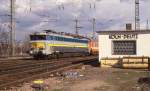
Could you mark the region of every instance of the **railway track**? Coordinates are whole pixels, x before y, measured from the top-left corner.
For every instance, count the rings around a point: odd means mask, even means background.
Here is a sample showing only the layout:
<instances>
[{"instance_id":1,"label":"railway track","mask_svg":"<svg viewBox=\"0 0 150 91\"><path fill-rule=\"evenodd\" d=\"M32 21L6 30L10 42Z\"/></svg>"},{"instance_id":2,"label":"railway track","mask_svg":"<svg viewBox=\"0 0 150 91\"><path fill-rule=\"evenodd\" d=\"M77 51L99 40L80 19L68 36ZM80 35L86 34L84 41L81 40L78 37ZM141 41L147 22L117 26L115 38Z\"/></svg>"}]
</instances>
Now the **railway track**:
<instances>
[{"instance_id":1,"label":"railway track","mask_svg":"<svg viewBox=\"0 0 150 91\"><path fill-rule=\"evenodd\" d=\"M55 61L51 61L41 62L34 64L28 64L27 66L26 62L24 65L20 65L19 67L19 65L12 67L3 69L3 71L1 68L0 77L0 89L4 89L8 87L18 85L16 84L22 83L24 82L33 80L39 78L47 76L52 73L53 73L64 70L65 69L72 68L72 67L80 65L84 63L97 60L97 57L93 56L89 56L91 57L77 57L73 59L71 58L66 59L68 58L66 58Z\"/></svg>"},{"instance_id":2,"label":"railway track","mask_svg":"<svg viewBox=\"0 0 150 91\"><path fill-rule=\"evenodd\" d=\"M31 65L29 64L34 65L42 63L50 62L57 61L58 59L44 60L35 60L31 58L29 59L14 59L4 60L0 60L0 71L11 69L15 68L22 67L25 65ZM60 58L59 60L65 60L65 58Z\"/></svg>"},{"instance_id":3,"label":"railway track","mask_svg":"<svg viewBox=\"0 0 150 91\"><path fill-rule=\"evenodd\" d=\"M42 66L51 64L50 65L52 64L59 63L63 62L63 60L67 60L67 62L72 61L70 62L74 61L70 58L62 58L58 59L46 60L31 60L33 59L29 60L25 61L27 60L19 60L21 61L16 60L12 60L10 61L9 59L9 62L6 62L10 64L2 64L1 62L0 67L0 75L4 73L9 73L15 71L24 70L29 68L33 68L37 66ZM79 58L81 57L74 57L74 59Z\"/></svg>"},{"instance_id":4,"label":"railway track","mask_svg":"<svg viewBox=\"0 0 150 91\"><path fill-rule=\"evenodd\" d=\"M24 65L35 64L47 62L57 61L58 59L44 60L35 60L32 58L28 58L22 59L24 58L20 58L18 59L11 59L5 60L7 59L2 60L1 58L0 63L0 71L3 70L12 69L18 66L18 67L21 66L22 67ZM59 58L59 60L64 60L68 59L68 57L66 58ZM77 57L73 57L71 58L75 58Z\"/></svg>"}]
</instances>

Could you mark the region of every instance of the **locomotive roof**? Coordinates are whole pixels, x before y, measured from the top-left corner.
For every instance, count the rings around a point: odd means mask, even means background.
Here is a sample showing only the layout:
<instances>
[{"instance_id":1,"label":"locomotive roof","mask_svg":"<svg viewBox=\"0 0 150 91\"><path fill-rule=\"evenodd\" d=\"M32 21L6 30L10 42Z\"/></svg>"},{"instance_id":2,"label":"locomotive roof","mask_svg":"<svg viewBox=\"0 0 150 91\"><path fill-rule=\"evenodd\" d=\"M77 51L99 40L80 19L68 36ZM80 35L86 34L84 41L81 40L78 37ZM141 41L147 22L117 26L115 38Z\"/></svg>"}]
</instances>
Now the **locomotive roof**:
<instances>
[{"instance_id":1,"label":"locomotive roof","mask_svg":"<svg viewBox=\"0 0 150 91\"><path fill-rule=\"evenodd\" d=\"M49 34L50 33L51 34L55 34L67 36L73 37L73 38L86 39L90 40L90 38L86 37L85 37L81 35L74 34L65 32L57 32L53 30L42 30L45 32Z\"/></svg>"},{"instance_id":2,"label":"locomotive roof","mask_svg":"<svg viewBox=\"0 0 150 91\"><path fill-rule=\"evenodd\" d=\"M61 34L50 33L40 32L36 32L30 35L47 35L58 36L62 37L73 38L85 40L88 40L88 38L83 37L79 38L81 37L76 37L67 35Z\"/></svg>"},{"instance_id":3,"label":"locomotive roof","mask_svg":"<svg viewBox=\"0 0 150 91\"><path fill-rule=\"evenodd\" d=\"M58 36L71 38L82 39L91 40L89 38L79 35L71 34L71 33L57 32L36 32L31 34L32 35L49 35ZM45 31L46 31L46 30L45 29Z\"/></svg>"}]
</instances>

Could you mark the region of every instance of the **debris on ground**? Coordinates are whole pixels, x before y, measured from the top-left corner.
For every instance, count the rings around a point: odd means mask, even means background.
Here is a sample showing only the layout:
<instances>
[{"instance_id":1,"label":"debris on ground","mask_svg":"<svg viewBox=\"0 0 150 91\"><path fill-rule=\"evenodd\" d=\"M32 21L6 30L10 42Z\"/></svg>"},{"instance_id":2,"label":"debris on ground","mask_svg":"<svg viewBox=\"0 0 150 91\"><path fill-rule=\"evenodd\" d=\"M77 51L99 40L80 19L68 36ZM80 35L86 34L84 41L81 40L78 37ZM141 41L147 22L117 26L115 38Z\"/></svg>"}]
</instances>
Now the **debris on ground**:
<instances>
[{"instance_id":1,"label":"debris on ground","mask_svg":"<svg viewBox=\"0 0 150 91\"><path fill-rule=\"evenodd\" d=\"M138 83L141 84L149 84L150 86L150 77L141 77L140 79L139 77Z\"/></svg>"},{"instance_id":2,"label":"debris on ground","mask_svg":"<svg viewBox=\"0 0 150 91\"><path fill-rule=\"evenodd\" d=\"M92 67L89 65L84 65L80 68L83 70L90 69Z\"/></svg>"},{"instance_id":3,"label":"debris on ground","mask_svg":"<svg viewBox=\"0 0 150 91\"><path fill-rule=\"evenodd\" d=\"M74 78L83 77L85 75L78 73L80 72L74 71L69 71L62 73L62 76L66 78Z\"/></svg>"},{"instance_id":4,"label":"debris on ground","mask_svg":"<svg viewBox=\"0 0 150 91\"><path fill-rule=\"evenodd\" d=\"M34 83L30 86L36 91L48 91L48 85L46 85L42 79L39 79L32 82Z\"/></svg>"},{"instance_id":5,"label":"debris on ground","mask_svg":"<svg viewBox=\"0 0 150 91\"><path fill-rule=\"evenodd\" d=\"M150 91L150 77L140 77L138 80L137 91Z\"/></svg>"},{"instance_id":6,"label":"debris on ground","mask_svg":"<svg viewBox=\"0 0 150 91\"><path fill-rule=\"evenodd\" d=\"M36 80L27 84L26 84L21 87L15 88L12 90L8 90L11 91L39 91L39 89L42 91L150 91L150 85L145 84L138 84L138 80L139 78L139 82L140 83L142 83L149 80L150 79L145 78L143 79L141 77L147 76L147 71L143 70L142 71L137 69L136 70L124 69L107 68L103 68L88 66L84 66L86 67L76 69L72 69L54 74L50 74L49 78L42 79Z\"/></svg>"}]
</instances>

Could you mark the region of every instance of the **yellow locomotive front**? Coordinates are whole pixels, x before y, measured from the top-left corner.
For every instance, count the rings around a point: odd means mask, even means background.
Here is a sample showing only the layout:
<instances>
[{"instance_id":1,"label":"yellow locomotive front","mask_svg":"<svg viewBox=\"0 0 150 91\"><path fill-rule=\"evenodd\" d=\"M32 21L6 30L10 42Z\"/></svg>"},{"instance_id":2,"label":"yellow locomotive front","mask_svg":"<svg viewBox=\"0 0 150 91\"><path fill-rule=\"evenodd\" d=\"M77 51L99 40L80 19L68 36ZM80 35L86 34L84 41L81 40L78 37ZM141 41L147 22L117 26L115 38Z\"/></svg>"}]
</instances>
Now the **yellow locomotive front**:
<instances>
[{"instance_id":1,"label":"yellow locomotive front","mask_svg":"<svg viewBox=\"0 0 150 91\"><path fill-rule=\"evenodd\" d=\"M40 56L38 57L44 56L45 53L46 55L46 35L30 35L30 55L35 56L33 57Z\"/></svg>"}]
</instances>

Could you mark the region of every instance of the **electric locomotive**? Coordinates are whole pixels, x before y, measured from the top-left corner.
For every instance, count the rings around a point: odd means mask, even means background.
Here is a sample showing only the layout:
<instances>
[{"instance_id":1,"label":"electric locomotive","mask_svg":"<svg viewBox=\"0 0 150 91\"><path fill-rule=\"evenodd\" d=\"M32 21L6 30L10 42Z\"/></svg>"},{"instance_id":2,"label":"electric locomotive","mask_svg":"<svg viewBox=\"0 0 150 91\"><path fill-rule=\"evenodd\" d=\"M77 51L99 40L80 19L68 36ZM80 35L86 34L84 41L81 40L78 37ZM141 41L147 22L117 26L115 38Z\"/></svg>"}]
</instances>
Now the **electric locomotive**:
<instances>
[{"instance_id":1,"label":"electric locomotive","mask_svg":"<svg viewBox=\"0 0 150 91\"><path fill-rule=\"evenodd\" d=\"M30 55L31 55L35 58L48 58L61 56L65 56L82 55L88 55L89 53L88 45L89 39L88 39L84 37L78 36L78 37L71 34L68 34L60 32L55 32L51 30L45 30L45 32L38 33L34 33L30 35Z\"/></svg>"},{"instance_id":2,"label":"electric locomotive","mask_svg":"<svg viewBox=\"0 0 150 91\"><path fill-rule=\"evenodd\" d=\"M99 52L98 45L98 40L96 39L90 39L89 44L89 50L91 55L98 55L98 50Z\"/></svg>"}]
</instances>

